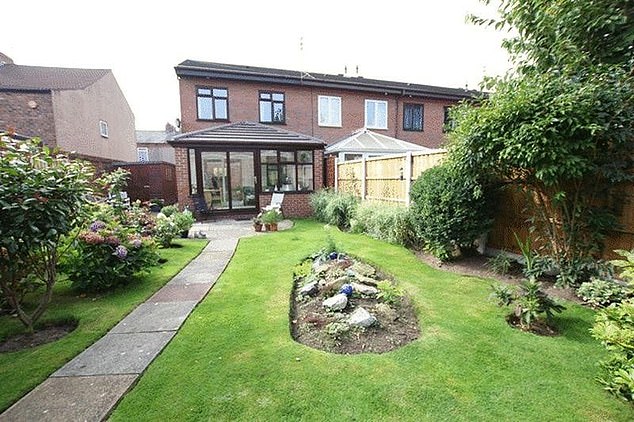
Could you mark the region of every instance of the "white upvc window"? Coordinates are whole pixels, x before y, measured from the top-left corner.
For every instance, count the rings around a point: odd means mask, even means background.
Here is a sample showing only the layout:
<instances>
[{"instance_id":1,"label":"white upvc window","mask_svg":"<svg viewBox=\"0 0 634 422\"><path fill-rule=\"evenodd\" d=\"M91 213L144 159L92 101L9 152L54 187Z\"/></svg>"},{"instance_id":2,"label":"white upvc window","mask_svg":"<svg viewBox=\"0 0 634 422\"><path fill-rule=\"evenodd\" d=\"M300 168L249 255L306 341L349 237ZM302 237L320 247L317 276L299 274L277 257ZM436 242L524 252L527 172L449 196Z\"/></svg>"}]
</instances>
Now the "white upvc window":
<instances>
[{"instance_id":1,"label":"white upvc window","mask_svg":"<svg viewBox=\"0 0 634 422\"><path fill-rule=\"evenodd\" d=\"M149 160L149 151L147 147L138 147L137 150L137 154L138 162L148 162Z\"/></svg>"},{"instance_id":2,"label":"white upvc window","mask_svg":"<svg viewBox=\"0 0 634 422\"><path fill-rule=\"evenodd\" d=\"M318 126L340 127L342 126L341 117L341 97L327 96L320 96L318 98Z\"/></svg>"},{"instance_id":3,"label":"white upvc window","mask_svg":"<svg viewBox=\"0 0 634 422\"><path fill-rule=\"evenodd\" d=\"M108 125L106 121L102 120L100 120L99 123L99 127L100 135L105 138L108 138Z\"/></svg>"},{"instance_id":4,"label":"white upvc window","mask_svg":"<svg viewBox=\"0 0 634 422\"><path fill-rule=\"evenodd\" d=\"M365 127L371 129L387 129L387 101L377 100L365 100Z\"/></svg>"}]
</instances>

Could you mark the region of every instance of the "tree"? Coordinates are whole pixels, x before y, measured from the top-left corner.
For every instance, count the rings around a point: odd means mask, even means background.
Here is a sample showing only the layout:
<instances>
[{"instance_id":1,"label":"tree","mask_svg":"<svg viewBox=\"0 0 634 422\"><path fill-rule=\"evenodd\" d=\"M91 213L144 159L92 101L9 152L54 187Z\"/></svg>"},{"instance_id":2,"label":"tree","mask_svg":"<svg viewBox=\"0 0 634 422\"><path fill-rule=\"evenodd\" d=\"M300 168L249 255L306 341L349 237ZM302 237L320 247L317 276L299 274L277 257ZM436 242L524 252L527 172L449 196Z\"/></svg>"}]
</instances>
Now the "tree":
<instances>
[{"instance_id":1,"label":"tree","mask_svg":"<svg viewBox=\"0 0 634 422\"><path fill-rule=\"evenodd\" d=\"M517 68L503 77L487 81L494 92L476 108L466 106L458 107L453 116L457 127L451 134L450 157L464 172L469 173L487 187L493 181L518 185L530 196L533 228L547 241L548 252L555 258L565 277L569 269L598 250L602 236L615 224L615 211L611 208L610 195L618 184L632 179L634 144L634 83L631 72L632 49L624 46L634 37L630 2L595 0L580 2L572 0L502 0L500 8L502 19L498 21L473 21L515 28L518 35L505 43L517 62ZM575 282L574 274L563 282Z\"/></svg>"},{"instance_id":2,"label":"tree","mask_svg":"<svg viewBox=\"0 0 634 422\"><path fill-rule=\"evenodd\" d=\"M34 325L45 311L53 293L53 287L57 279L57 268L60 240L76 226L90 191L89 182L93 171L83 162L70 160L67 156L53 152L36 140L18 141L3 135L0 144L0 291L7 302L30 332L34 331ZM39 299L34 309L26 309L21 302L25 287L35 281L41 287Z\"/></svg>"}]
</instances>

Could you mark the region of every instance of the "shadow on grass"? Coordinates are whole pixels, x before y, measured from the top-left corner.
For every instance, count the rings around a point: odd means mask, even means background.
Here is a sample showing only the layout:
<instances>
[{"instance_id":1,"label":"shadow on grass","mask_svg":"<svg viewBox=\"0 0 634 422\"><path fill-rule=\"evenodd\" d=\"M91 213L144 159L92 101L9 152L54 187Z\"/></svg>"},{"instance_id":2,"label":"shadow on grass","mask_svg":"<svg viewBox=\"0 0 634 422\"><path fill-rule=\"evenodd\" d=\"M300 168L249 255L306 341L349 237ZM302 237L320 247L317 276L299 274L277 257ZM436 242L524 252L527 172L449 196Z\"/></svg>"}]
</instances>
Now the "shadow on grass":
<instances>
[{"instance_id":1,"label":"shadow on grass","mask_svg":"<svg viewBox=\"0 0 634 422\"><path fill-rule=\"evenodd\" d=\"M560 333L560 335L570 340L585 344L588 344L596 342L589 334L592 324L582 318L568 315L558 315L553 319L552 324L555 329Z\"/></svg>"}]
</instances>

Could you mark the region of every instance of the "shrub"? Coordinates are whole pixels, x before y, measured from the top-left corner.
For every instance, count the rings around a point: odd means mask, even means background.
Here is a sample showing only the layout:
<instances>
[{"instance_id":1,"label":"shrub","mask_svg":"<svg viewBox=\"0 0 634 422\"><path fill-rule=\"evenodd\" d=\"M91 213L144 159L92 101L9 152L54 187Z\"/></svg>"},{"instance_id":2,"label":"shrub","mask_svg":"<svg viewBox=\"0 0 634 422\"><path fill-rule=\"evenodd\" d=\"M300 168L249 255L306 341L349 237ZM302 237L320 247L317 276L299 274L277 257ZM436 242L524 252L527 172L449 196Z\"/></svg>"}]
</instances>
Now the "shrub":
<instances>
[{"instance_id":1,"label":"shrub","mask_svg":"<svg viewBox=\"0 0 634 422\"><path fill-rule=\"evenodd\" d=\"M493 291L492 295L497 301L499 306L514 306L513 315L517 318L522 329L531 330L536 322L542 319L542 315L545 315L547 322L550 322L555 312L559 313L566 309L565 307L557 303L541 290L541 284L533 278L523 282L518 290L506 285L493 286Z\"/></svg>"},{"instance_id":2,"label":"shrub","mask_svg":"<svg viewBox=\"0 0 634 422\"><path fill-rule=\"evenodd\" d=\"M277 209L272 209L265 212L261 215L262 222L265 224L272 224L279 223L283 218L281 211Z\"/></svg>"},{"instance_id":3,"label":"shrub","mask_svg":"<svg viewBox=\"0 0 634 422\"><path fill-rule=\"evenodd\" d=\"M620 276L624 279L630 283L634 283L634 251L619 250L615 250L615 252L625 259L614 260L610 261L614 266L620 269Z\"/></svg>"},{"instance_id":4,"label":"shrub","mask_svg":"<svg viewBox=\"0 0 634 422\"><path fill-rule=\"evenodd\" d=\"M501 252L487 260L487 264L495 273L500 274L508 274L511 268L512 264L512 260L507 253Z\"/></svg>"},{"instance_id":5,"label":"shrub","mask_svg":"<svg viewBox=\"0 0 634 422\"><path fill-rule=\"evenodd\" d=\"M187 209L183 210L185 211L179 212L175 212L171 217L179 228L180 232L188 232L194 224L195 220L192 212Z\"/></svg>"},{"instance_id":6,"label":"shrub","mask_svg":"<svg viewBox=\"0 0 634 422\"><path fill-rule=\"evenodd\" d=\"M132 229L123 226L115 220L109 225L101 221L93 221L88 229L80 231L74 244L71 253L62 260L61 267L71 281L73 288L83 291L101 291L125 284L131 281L136 274L146 271L158 262L158 257L155 244L151 238L143 238Z\"/></svg>"},{"instance_id":7,"label":"shrub","mask_svg":"<svg viewBox=\"0 0 634 422\"><path fill-rule=\"evenodd\" d=\"M311 205L313 209L315 217L319 220L329 224L334 225L343 230L349 229L351 221L354 217L358 204L358 199L351 194L343 193L337 193L328 189L324 189L311 195Z\"/></svg>"},{"instance_id":8,"label":"shrub","mask_svg":"<svg viewBox=\"0 0 634 422\"><path fill-rule=\"evenodd\" d=\"M415 236L409 209L404 207L373 203L364 202L359 205L356 211L356 216L351 222L351 231L359 233L365 233L372 237L391 243L409 246L415 244Z\"/></svg>"},{"instance_id":9,"label":"shrub","mask_svg":"<svg viewBox=\"0 0 634 422\"><path fill-rule=\"evenodd\" d=\"M173 215L174 214L179 212L178 207L177 205L170 205L162 207L160 212L166 216L167 217L169 217Z\"/></svg>"},{"instance_id":10,"label":"shrub","mask_svg":"<svg viewBox=\"0 0 634 422\"><path fill-rule=\"evenodd\" d=\"M631 291L626 287L612 280L607 280L596 278L591 279L593 280L581 284L576 293L580 297L587 303L593 307L598 308L602 308L614 303L619 303L631 295Z\"/></svg>"},{"instance_id":11,"label":"shrub","mask_svg":"<svg viewBox=\"0 0 634 422\"><path fill-rule=\"evenodd\" d=\"M394 305L399 303L404 294L403 290L388 280L384 280L377 283L377 287L379 291L377 294L377 299L378 299L389 305Z\"/></svg>"},{"instance_id":12,"label":"shrub","mask_svg":"<svg viewBox=\"0 0 634 422\"><path fill-rule=\"evenodd\" d=\"M489 211L480 186L474 179L461 175L449 164L444 164L423 172L413 185L411 193L413 222L417 234L420 238L426 250L443 260L451 259L456 249L463 250L473 248L475 240L489 229L492 221L489 216Z\"/></svg>"},{"instance_id":13,"label":"shrub","mask_svg":"<svg viewBox=\"0 0 634 422\"><path fill-rule=\"evenodd\" d=\"M154 231L154 237L161 246L165 248L169 248L174 238L178 237L181 231L178 225L173 217L167 217L161 213L158 213L156 220L156 225Z\"/></svg>"},{"instance_id":14,"label":"shrub","mask_svg":"<svg viewBox=\"0 0 634 422\"><path fill-rule=\"evenodd\" d=\"M596 317L595 323L591 331L594 338L598 339L609 352L609 358L599 363L605 373L597 379L602 383L607 391L630 402L634 400L634 299L628 299L619 304L613 304L599 312Z\"/></svg>"}]
</instances>

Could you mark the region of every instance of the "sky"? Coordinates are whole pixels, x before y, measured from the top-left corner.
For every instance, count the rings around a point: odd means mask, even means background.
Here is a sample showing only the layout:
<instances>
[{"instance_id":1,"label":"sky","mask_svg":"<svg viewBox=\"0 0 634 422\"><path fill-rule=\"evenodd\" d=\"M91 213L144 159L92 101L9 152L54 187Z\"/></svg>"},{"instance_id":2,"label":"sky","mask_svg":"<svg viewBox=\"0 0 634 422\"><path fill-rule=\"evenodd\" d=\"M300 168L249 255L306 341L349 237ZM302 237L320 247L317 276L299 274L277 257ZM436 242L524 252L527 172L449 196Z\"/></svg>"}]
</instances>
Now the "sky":
<instances>
[{"instance_id":1,"label":"sky","mask_svg":"<svg viewBox=\"0 0 634 422\"><path fill-rule=\"evenodd\" d=\"M464 22L468 13L491 17L495 16L495 6L483 6L478 0L363 0L290 0L263 1L253 0L153 0L111 0L106 2L65 0L9 0L2 5L3 22L0 32L0 50L21 65L111 69L135 115L137 130L162 130L167 122L173 123L180 115L178 83L173 67L187 59L323 73L341 74L347 66L349 76L357 75L370 78L451 87L477 89L482 77L502 74L511 66L500 42L509 35Z\"/></svg>"}]
</instances>

